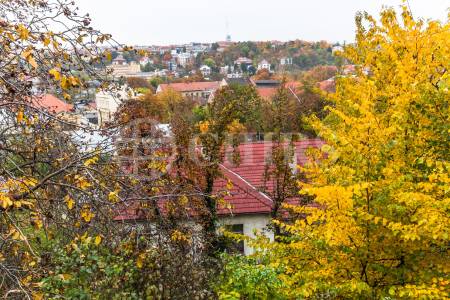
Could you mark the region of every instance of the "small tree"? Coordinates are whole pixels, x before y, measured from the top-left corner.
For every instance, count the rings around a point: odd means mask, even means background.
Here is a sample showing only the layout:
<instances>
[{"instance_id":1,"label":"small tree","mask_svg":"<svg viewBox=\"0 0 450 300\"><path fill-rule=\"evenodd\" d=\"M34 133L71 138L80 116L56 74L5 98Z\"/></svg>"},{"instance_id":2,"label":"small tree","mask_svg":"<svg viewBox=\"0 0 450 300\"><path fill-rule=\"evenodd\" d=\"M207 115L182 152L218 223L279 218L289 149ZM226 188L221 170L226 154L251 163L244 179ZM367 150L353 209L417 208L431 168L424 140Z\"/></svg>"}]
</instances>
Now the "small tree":
<instances>
[{"instance_id":1,"label":"small tree","mask_svg":"<svg viewBox=\"0 0 450 300\"><path fill-rule=\"evenodd\" d=\"M264 175L264 188L266 193L269 194L274 203L272 209L271 214L272 220L283 220L281 208L286 201L291 198L298 197L298 181L300 178L300 174L297 169L297 161L295 161L295 147L294 143L298 138L299 132L292 131L290 120L287 116L292 112L292 92L286 88L286 81L283 80L271 102L269 111L271 128L273 129L272 133L269 137L271 140L272 146L271 157L266 161ZM274 223L275 235L280 235L280 227ZM274 187L270 190L268 186Z\"/></svg>"},{"instance_id":2,"label":"small tree","mask_svg":"<svg viewBox=\"0 0 450 300\"><path fill-rule=\"evenodd\" d=\"M209 252L213 254L217 251L219 246L217 236L217 196L213 192L214 183L221 175L219 167L224 157L224 148L229 140L228 135L236 132L237 128L245 127L251 130L259 127L259 113L260 99L254 87L248 86L226 86L217 91L212 102L208 104L206 111L206 119L193 127L189 122L181 120L174 127L178 158L177 157L178 167L183 171L178 174L183 176L183 181L200 188L203 196L203 207L207 209L201 214L202 224L207 240L211 241ZM193 136L196 131L199 135L198 144L202 151L193 153L188 151ZM233 146L237 146L239 140L236 135L232 142Z\"/></svg>"}]
</instances>

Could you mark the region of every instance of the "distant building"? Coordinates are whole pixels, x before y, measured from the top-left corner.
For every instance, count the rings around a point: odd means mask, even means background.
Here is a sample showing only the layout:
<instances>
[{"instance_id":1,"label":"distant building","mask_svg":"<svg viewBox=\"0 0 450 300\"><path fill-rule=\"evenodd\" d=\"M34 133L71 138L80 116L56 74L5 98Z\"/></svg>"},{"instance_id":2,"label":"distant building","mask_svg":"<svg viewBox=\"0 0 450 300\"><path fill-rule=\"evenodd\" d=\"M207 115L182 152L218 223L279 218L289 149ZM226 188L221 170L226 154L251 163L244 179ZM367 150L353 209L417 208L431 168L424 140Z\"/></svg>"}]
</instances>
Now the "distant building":
<instances>
[{"instance_id":1,"label":"distant building","mask_svg":"<svg viewBox=\"0 0 450 300\"><path fill-rule=\"evenodd\" d=\"M220 82L215 81L213 82L200 82L182 83L160 84L156 91L157 94L170 89L174 90L180 93L185 97L189 97L200 102L201 104L205 104L213 93L220 87Z\"/></svg>"},{"instance_id":2,"label":"distant building","mask_svg":"<svg viewBox=\"0 0 450 300\"><path fill-rule=\"evenodd\" d=\"M140 64L137 63L133 61L129 64L123 59L122 55L120 55L112 61L112 65L108 68L112 69L113 75L118 77L125 76L125 77L130 75L136 73L140 72Z\"/></svg>"},{"instance_id":3,"label":"distant building","mask_svg":"<svg viewBox=\"0 0 450 300\"><path fill-rule=\"evenodd\" d=\"M228 78L224 78L221 82L220 87L232 85L247 86L252 85L252 82L248 79L250 78L236 77L226 77Z\"/></svg>"},{"instance_id":4,"label":"distant building","mask_svg":"<svg viewBox=\"0 0 450 300\"><path fill-rule=\"evenodd\" d=\"M292 65L293 63L293 59L290 57L284 57L280 59L280 65Z\"/></svg>"},{"instance_id":5,"label":"distant building","mask_svg":"<svg viewBox=\"0 0 450 300\"><path fill-rule=\"evenodd\" d=\"M98 125L98 116L96 104L95 102L93 102L83 105L78 105L77 108L77 113L84 117L87 121L89 125Z\"/></svg>"},{"instance_id":6,"label":"distant building","mask_svg":"<svg viewBox=\"0 0 450 300\"><path fill-rule=\"evenodd\" d=\"M153 64L153 59L152 61L149 57L145 56L143 57L139 60L139 64L142 66L144 66L148 64L148 63Z\"/></svg>"},{"instance_id":7,"label":"distant building","mask_svg":"<svg viewBox=\"0 0 450 300\"><path fill-rule=\"evenodd\" d=\"M210 67L206 65L202 65L199 69L203 76L206 77L210 75L211 73L211 69Z\"/></svg>"},{"instance_id":8,"label":"distant building","mask_svg":"<svg viewBox=\"0 0 450 300\"><path fill-rule=\"evenodd\" d=\"M32 106L36 108L40 111L45 111L45 116L42 116L45 118L49 115L57 116L61 119L68 123L72 124L83 125L87 125L88 123L87 119L82 115L77 112L74 105L66 102L51 94L39 94L31 97L31 102ZM65 125L61 124L63 125L61 129L64 130Z\"/></svg>"},{"instance_id":9,"label":"distant building","mask_svg":"<svg viewBox=\"0 0 450 300\"><path fill-rule=\"evenodd\" d=\"M217 50L218 52L222 52L226 49L230 47L230 46L234 44L233 42L229 41L221 41L217 42L218 46Z\"/></svg>"},{"instance_id":10,"label":"distant building","mask_svg":"<svg viewBox=\"0 0 450 300\"><path fill-rule=\"evenodd\" d=\"M127 63L122 54L119 54L117 57L112 60L112 65L126 65Z\"/></svg>"},{"instance_id":11,"label":"distant building","mask_svg":"<svg viewBox=\"0 0 450 300\"><path fill-rule=\"evenodd\" d=\"M245 57L239 57L238 59L234 61L234 64L238 66L241 66L242 64L247 65L252 65L253 63L254 62L250 59Z\"/></svg>"},{"instance_id":12,"label":"distant building","mask_svg":"<svg viewBox=\"0 0 450 300\"><path fill-rule=\"evenodd\" d=\"M264 59L258 64L257 69L258 70L267 69L270 73L271 71L271 66L269 62L266 60Z\"/></svg>"},{"instance_id":13,"label":"distant building","mask_svg":"<svg viewBox=\"0 0 450 300\"><path fill-rule=\"evenodd\" d=\"M343 52L344 50L344 48L342 46L338 45L333 47L332 48L332 54L334 55L338 52Z\"/></svg>"},{"instance_id":14,"label":"distant building","mask_svg":"<svg viewBox=\"0 0 450 300\"><path fill-rule=\"evenodd\" d=\"M154 71L154 75L158 77L164 77L168 75L169 71L170 70L164 69L160 70L156 70Z\"/></svg>"},{"instance_id":15,"label":"distant building","mask_svg":"<svg viewBox=\"0 0 450 300\"><path fill-rule=\"evenodd\" d=\"M122 90L116 91L101 91L96 94L95 105L97 109L98 117L98 124L101 126L107 122L112 121L115 113L124 100L128 99L129 97L128 91L124 88L120 89Z\"/></svg>"},{"instance_id":16,"label":"distant building","mask_svg":"<svg viewBox=\"0 0 450 300\"><path fill-rule=\"evenodd\" d=\"M156 70L155 72L143 72L131 73L126 76L128 78L142 78L147 80L159 75L157 75L155 74Z\"/></svg>"},{"instance_id":17,"label":"distant building","mask_svg":"<svg viewBox=\"0 0 450 300\"><path fill-rule=\"evenodd\" d=\"M232 66L222 66L224 67L220 67L220 74L225 75L229 74L230 73L234 72L234 67Z\"/></svg>"},{"instance_id":18,"label":"distant building","mask_svg":"<svg viewBox=\"0 0 450 300\"><path fill-rule=\"evenodd\" d=\"M175 59L173 57L171 60L166 62L166 65L169 71L176 71L177 69L177 63Z\"/></svg>"},{"instance_id":19,"label":"distant building","mask_svg":"<svg viewBox=\"0 0 450 300\"><path fill-rule=\"evenodd\" d=\"M160 47L159 48L159 53L160 55L164 55L166 52L170 52L171 50L171 46L162 46Z\"/></svg>"},{"instance_id":20,"label":"distant building","mask_svg":"<svg viewBox=\"0 0 450 300\"><path fill-rule=\"evenodd\" d=\"M189 65L192 64L193 57L191 53L180 53L177 58L178 64L182 66L184 68Z\"/></svg>"},{"instance_id":21,"label":"distant building","mask_svg":"<svg viewBox=\"0 0 450 300\"><path fill-rule=\"evenodd\" d=\"M190 52L194 53L194 55L198 55L196 54L207 52L211 47L211 45L210 44L196 43L191 43L189 48Z\"/></svg>"},{"instance_id":22,"label":"distant building","mask_svg":"<svg viewBox=\"0 0 450 300\"><path fill-rule=\"evenodd\" d=\"M243 77L243 73L235 72L234 73L230 73L225 76L228 78L241 78Z\"/></svg>"}]
</instances>

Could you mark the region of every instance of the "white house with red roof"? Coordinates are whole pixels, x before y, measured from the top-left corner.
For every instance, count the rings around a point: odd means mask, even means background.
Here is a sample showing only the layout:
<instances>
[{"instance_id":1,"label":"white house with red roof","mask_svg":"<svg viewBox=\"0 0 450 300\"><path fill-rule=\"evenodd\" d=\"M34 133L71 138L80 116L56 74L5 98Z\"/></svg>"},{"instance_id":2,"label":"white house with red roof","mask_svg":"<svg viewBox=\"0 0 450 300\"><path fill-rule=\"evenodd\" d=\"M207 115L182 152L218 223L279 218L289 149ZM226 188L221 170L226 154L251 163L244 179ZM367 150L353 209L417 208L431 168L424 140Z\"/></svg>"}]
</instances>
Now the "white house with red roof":
<instances>
[{"instance_id":1,"label":"white house with red roof","mask_svg":"<svg viewBox=\"0 0 450 300\"><path fill-rule=\"evenodd\" d=\"M263 234L271 240L274 240L274 233L270 230L271 214L274 202L271 196L276 186L275 179L269 180L265 179L266 164L272 155L273 143L269 141L244 143L237 147L241 162L237 165L232 161L232 148L225 150L225 160L220 164L221 178L215 180L212 193L223 196L223 200L216 206L220 225L238 233L251 237L255 237L255 231ZM306 152L311 148L320 148L325 143L319 139L306 139L294 142L294 163L292 167L294 173L297 165L303 165L308 161ZM127 222L132 221L145 220L145 212L135 203L130 203L129 207L124 208L114 220ZM240 250L247 255L252 253L253 249L244 242ZM288 198L289 204L300 204L300 198ZM165 203L161 203L162 210Z\"/></svg>"},{"instance_id":2,"label":"white house with red roof","mask_svg":"<svg viewBox=\"0 0 450 300\"><path fill-rule=\"evenodd\" d=\"M271 210L273 205L273 201L270 196L276 186L273 180L265 181L264 176L267 160L271 157L273 142L264 142L244 143L239 146L237 150L240 156L240 162L238 165L234 164L231 158L231 149L226 151L225 160L220 166L223 175L223 179L216 180L214 187L215 192L224 190L229 181L233 185L228 194L224 198L224 204L218 206L218 213L221 224L227 226L236 232L240 232L247 236L254 237L255 230L265 234L269 239L273 240L274 234L268 228L271 222ZM304 165L307 161L306 151L311 148L319 148L325 143L319 139L306 139L300 141L294 142L294 156L295 166L292 167L294 172L296 165ZM247 255L254 251L244 242L243 252ZM290 199L289 204L299 204L298 199Z\"/></svg>"}]
</instances>

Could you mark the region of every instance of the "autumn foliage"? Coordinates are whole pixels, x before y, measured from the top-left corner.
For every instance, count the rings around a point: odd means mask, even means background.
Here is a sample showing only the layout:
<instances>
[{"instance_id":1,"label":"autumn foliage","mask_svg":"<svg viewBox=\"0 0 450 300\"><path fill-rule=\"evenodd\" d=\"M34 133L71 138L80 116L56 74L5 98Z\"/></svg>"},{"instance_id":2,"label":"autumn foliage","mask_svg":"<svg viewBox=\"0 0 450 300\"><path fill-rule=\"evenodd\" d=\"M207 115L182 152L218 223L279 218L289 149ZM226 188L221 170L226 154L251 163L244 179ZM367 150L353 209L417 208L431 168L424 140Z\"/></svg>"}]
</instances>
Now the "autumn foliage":
<instances>
[{"instance_id":1,"label":"autumn foliage","mask_svg":"<svg viewBox=\"0 0 450 300\"><path fill-rule=\"evenodd\" d=\"M416 20L405 5L399 15L392 9L383 9L379 23L367 14L357 14L356 42L345 47L342 59L355 65L355 74L342 74L333 68L317 68L303 75L300 94L288 89L284 80L273 98L262 100L254 86L231 85L219 89L211 102L202 107L171 89L154 96L147 81L130 78L128 85L145 93L122 103L112 123L99 130L77 123L70 111L58 114L38 104L43 94L52 93L72 104L73 96L83 92L95 81L98 89L114 93L119 88L105 67L112 57L110 48L132 53L132 48L119 46L111 37L92 28L89 16L80 14L71 1L57 0L8 1L0 1L0 295L5 299L446 299L450 296L450 240L449 152L450 23ZM245 241L257 251L250 257L226 254L217 208L231 188L229 183L218 193L214 188L215 179L223 179L220 169L226 146L236 148L242 140L241 132L259 140L265 130L274 133L271 161L267 162L264 182L274 181L272 227L276 235L274 243L262 235L255 239L225 232L225 236ZM284 150L284 134L293 131L300 137L306 127L326 143L321 149L308 149L309 161L296 172L292 172L293 152ZM313 82L333 75L337 87L332 93L318 92ZM79 137L83 134L100 136L104 139L93 145ZM296 192L301 193L301 204L289 205ZM159 129L170 124L173 140L169 144L167 132ZM255 50L251 43L241 43L248 53ZM271 75L265 70L256 74L263 79ZM240 158L236 151L232 158L237 165ZM170 53L164 53L165 61L172 58Z\"/></svg>"},{"instance_id":2,"label":"autumn foliage","mask_svg":"<svg viewBox=\"0 0 450 300\"><path fill-rule=\"evenodd\" d=\"M309 180L301 185L303 193L314 197L314 206L288 208L305 216L287 223L277 222L287 234L276 243L269 243L263 239L254 244L264 250L259 255L259 261L264 262L267 270L277 270L285 289L283 298L304 298L328 296L340 299L379 299L387 297L398 299L448 299L450 290L449 237L450 220L449 213L449 98L450 26L436 21L415 20L405 6L399 17L392 9L382 10L380 24L367 14L358 14L356 44L346 47L344 57L358 66L356 76L340 76L337 81L336 93L328 95L330 101L329 114L323 121L313 117L309 121L327 145L311 156L311 162L304 168Z\"/></svg>"}]
</instances>

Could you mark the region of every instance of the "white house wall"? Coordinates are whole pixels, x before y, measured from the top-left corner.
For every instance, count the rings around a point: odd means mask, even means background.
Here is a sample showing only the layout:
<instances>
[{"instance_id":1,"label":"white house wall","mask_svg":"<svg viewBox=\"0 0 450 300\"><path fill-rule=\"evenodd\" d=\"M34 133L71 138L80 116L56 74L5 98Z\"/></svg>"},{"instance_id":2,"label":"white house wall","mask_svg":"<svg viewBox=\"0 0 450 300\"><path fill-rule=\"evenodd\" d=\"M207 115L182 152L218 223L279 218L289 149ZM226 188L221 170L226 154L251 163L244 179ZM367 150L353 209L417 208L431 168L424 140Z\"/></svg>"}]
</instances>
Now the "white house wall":
<instances>
[{"instance_id":1,"label":"white house wall","mask_svg":"<svg viewBox=\"0 0 450 300\"><path fill-rule=\"evenodd\" d=\"M260 233L262 233L266 236L272 241L274 240L274 233L268 229L271 219L268 214L256 214L254 215L238 215L230 217L220 217L219 221L221 226L228 225L243 224L243 234L248 237L255 238L254 230ZM244 242L244 254L249 255L253 253L253 249Z\"/></svg>"}]
</instances>

